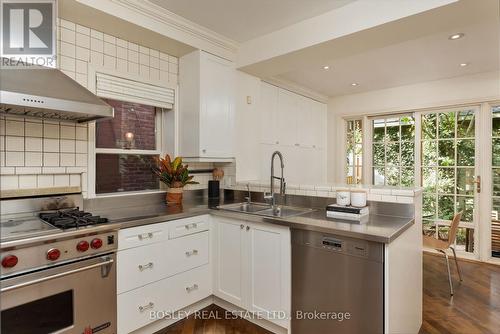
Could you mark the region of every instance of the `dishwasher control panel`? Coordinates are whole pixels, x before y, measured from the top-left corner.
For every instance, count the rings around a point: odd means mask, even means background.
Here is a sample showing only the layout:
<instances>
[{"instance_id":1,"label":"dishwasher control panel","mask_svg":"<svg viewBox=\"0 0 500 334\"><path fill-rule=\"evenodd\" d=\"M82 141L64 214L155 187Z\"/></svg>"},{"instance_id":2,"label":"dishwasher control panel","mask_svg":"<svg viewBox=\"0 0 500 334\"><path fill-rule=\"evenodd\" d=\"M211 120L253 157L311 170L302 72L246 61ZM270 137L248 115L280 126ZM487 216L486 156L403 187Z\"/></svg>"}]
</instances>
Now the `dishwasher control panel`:
<instances>
[{"instance_id":1,"label":"dishwasher control panel","mask_svg":"<svg viewBox=\"0 0 500 334\"><path fill-rule=\"evenodd\" d=\"M292 243L308 247L310 247L333 253L370 259L383 262L383 244L370 241L335 235L318 232L299 230L292 230Z\"/></svg>"},{"instance_id":2,"label":"dishwasher control panel","mask_svg":"<svg viewBox=\"0 0 500 334\"><path fill-rule=\"evenodd\" d=\"M342 249L342 242L341 240L329 237L324 237L322 241L323 246L328 249L336 250L341 251Z\"/></svg>"}]
</instances>

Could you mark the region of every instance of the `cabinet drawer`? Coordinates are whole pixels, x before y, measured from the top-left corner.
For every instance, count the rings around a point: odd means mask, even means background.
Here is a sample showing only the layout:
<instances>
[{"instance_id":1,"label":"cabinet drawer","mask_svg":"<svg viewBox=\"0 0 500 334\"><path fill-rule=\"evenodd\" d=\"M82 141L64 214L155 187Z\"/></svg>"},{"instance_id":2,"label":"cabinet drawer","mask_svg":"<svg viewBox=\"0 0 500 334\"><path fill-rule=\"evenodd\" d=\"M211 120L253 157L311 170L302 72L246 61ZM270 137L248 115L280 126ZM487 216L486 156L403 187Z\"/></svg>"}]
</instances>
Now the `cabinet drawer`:
<instances>
[{"instance_id":1,"label":"cabinet drawer","mask_svg":"<svg viewBox=\"0 0 500 334\"><path fill-rule=\"evenodd\" d=\"M164 242L160 242L140 247L119 251L117 255L117 264L116 268L117 272L116 291L120 293L137 288L152 282L157 281L168 276L169 268L168 261L165 261L165 255L168 251L168 245Z\"/></svg>"},{"instance_id":2,"label":"cabinet drawer","mask_svg":"<svg viewBox=\"0 0 500 334\"><path fill-rule=\"evenodd\" d=\"M212 293L212 285L210 267L208 264L200 267L193 269L171 277L167 279L168 283L168 288L166 289L168 298L167 299L168 303L166 310L178 310L197 302L211 295Z\"/></svg>"},{"instance_id":3,"label":"cabinet drawer","mask_svg":"<svg viewBox=\"0 0 500 334\"><path fill-rule=\"evenodd\" d=\"M194 217L190 218L182 219L170 222L169 223L169 238L172 239L187 235L209 230L209 215L204 215L202 216Z\"/></svg>"},{"instance_id":4,"label":"cabinet drawer","mask_svg":"<svg viewBox=\"0 0 500 334\"><path fill-rule=\"evenodd\" d=\"M118 249L121 250L135 247L142 246L162 241L167 239L167 223L157 223L159 224L154 224L119 230L118 237Z\"/></svg>"},{"instance_id":5,"label":"cabinet drawer","mask_svg":"<svg viewBox=\"0 0 500 334\"><path fill-rule=\"evenodd\" d=\"M169 275L172 275L186 271L193 268L201 266L209 262L209 231L186 236L168 241L168 248L164 255L167 259L167 263Z\"/></svg>"},{"instance_id":6,"label":"cabinet drawer","mask_svg":"<svg viewBox=\"0 0 500 334\"><path fill-rule=\"evenodd\" d=\"M210 267L207 265L152 283L140 288L118 295L117 302L117 312L118 334L126 334L145 326L155 321L151 319L150 312L172 312L177 311L189 305L197 302L211 295L211 282Z\"/></svg>"},{"instance_id":7,"label":"cabinet drawer","mask_svg":"<svg viewBox=\"0 0 500 334\"><path fill-rule=\"evenodd\" d=\"M166 280L162 280L131 291L117 295L117 320L118 334L127 334L150 323L154 322L150 316L150 312L167 311L168 299L165 292Z\"/></svg>"}]
</instances>

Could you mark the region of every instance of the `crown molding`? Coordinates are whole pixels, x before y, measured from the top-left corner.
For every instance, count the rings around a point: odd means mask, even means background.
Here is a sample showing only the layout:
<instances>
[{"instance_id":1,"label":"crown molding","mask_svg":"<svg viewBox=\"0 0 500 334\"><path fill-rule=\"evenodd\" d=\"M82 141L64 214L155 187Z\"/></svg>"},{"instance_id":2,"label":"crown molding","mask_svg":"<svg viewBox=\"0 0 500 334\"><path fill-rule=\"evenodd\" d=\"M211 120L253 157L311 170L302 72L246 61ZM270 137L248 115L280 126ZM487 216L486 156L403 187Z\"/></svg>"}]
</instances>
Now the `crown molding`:
<instances>
[{"instance_id":1,"label":"crown molding","mask_svg":"<svg viewBox=\"0 0 500 334\"><path fill-rule=\"evenodd\" d=\"M174 13L147 0L76 0L79 2L85 4L112 15L118 16L130 22L154 31L196 48L204 50L217 55L231 60L235 59L237 53L240 46L237 42L202 26L184 18ZM154 22L163 26L155 26L151 23ZM168 35L164 32L172 32L172 35Z\"/></svg>"}]
</instances>

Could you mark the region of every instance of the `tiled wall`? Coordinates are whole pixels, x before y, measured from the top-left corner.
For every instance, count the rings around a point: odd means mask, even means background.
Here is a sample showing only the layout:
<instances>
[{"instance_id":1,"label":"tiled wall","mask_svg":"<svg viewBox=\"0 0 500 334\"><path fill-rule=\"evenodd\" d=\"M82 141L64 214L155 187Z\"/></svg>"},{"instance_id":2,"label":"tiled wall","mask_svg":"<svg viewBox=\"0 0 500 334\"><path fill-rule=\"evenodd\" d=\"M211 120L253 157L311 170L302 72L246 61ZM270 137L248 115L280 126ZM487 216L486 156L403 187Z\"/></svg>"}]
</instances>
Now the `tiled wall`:
<instances>
[{"instance_id":1,"label":"tiled wall","mask_svg":"<svg viewBox=\"0 0 500 334\"><path fill-rule=\"evenodd\" d=\"M122 39L61 19L59 19L58 44L59 55L58 64L63 72L74 79L82 85L87 87L88 64L114 70L126 74L138 75L146 79L159 80L177 85L178 75L178 58Z\"/></svg>"},{"instance_id":2,"label":"tiled wall","mask_svg":"<svg viewBox=\"0 0 500 334\"><path fill-rule=\"evenodd\" d=\"M57 122L36 119L8 117L0 117L0 184L2 190L45 188L67 186L82 186L86 184L81 182L81 175L86 176L87 168L87 126L81 124Z\"/></svg>"},{"instance_id":3,"label":"tiled wall","mask_svg":"<svg viewBox=\"0 0 500 334\"><path fill-rule=\"evenodd\" d=\"M43 188L65 186L81 186L85 196L87 188L87 158L88 142L87 125L38 119L0 116L0 189L5 190ZM178 76L178 58L123 40L83 26L61 19L58 23L58 65L63 72L84 86L88 86L88 68L89 64L115 70L120 73L137 75L141 77L176 84Z\"/></svg>"}]
</instances>

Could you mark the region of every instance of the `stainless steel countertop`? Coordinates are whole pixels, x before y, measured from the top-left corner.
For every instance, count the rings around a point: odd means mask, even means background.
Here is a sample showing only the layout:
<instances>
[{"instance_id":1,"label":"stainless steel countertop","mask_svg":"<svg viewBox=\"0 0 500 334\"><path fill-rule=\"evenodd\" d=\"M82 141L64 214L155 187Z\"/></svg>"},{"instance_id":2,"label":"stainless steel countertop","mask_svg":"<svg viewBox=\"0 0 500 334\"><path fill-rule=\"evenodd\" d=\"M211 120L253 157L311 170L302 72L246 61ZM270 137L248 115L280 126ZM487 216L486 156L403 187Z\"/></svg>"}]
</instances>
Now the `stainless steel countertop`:
<instances>
[{"instance_id":1,"label":"stainless steel countertop","mask_svg":"<svg viewBox=\"0 0 500 334\"><path fill-rule=\"evenodd\" d=\"M110 222L119 228L126 228L162 222L206 214L210 214L256 222L272 223L297 229L309 230L351 237L383 243L389 243L393 241L414 223L414 218L399 217L376 214L370 214L368 221L362 224L358 222L327 218L325 209L319 209L300 215L286 218L266 217L246 213L232 212L216 209L218 205L235 203L240 200L221 200L209 201L205 198L200 198L191 203L181 206L170 206L163 204L158 205L152 210L148 207L148 213L136 209L127 216Z\"/></svg>"},{"instance_id":2,"label":"stainless steel countertop","mask_svg":"<svg viewBox=\"0 0 500 334\"><path fill-rule=\"evenodd\" d=\"M327 218L326 211L320 209L315 211L301 215L284 218L266 217L250 214L226 211L222 210L214 210L210 213L217 216L248 220L247 221L272 223L292 228L332 234L383 243L389 243L393 241L414 223L414 218L409 218L370 214L367 222L360 224L359 222Z\"/></svg>"},{"instance_id":3,"label":"stainless steel countertop","mask_svg":"<svg viewBox=\"0 0 500 334\"><path fill-rule=\"evenodd\" d=\"M235 203L240 200L209 200L205 197L192 200L182 206L168 205L161 203L157 203L145 206L137 206L125 208L102 208L102 212L92 212L106 216L110 219L109 223L62 231L47 235L34 238L15 240L2 243L1 248L20 247L27 243L40 242L71 237L76 238L85 235L93 234L100 232L134 227L163 222L206 214L210 214L256 222L263 222L287 226L291 228L316 231L384 243L389 243L393 241L414 223L414 218L397 217L375 214L370 214L368 222L361 224L357 222L327 218L325 209L320 209L297 216L284 218L270 217L264 217L251 214L225 211L217 209L218 205Z\"/></svg>"}]
</instances>

